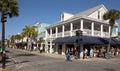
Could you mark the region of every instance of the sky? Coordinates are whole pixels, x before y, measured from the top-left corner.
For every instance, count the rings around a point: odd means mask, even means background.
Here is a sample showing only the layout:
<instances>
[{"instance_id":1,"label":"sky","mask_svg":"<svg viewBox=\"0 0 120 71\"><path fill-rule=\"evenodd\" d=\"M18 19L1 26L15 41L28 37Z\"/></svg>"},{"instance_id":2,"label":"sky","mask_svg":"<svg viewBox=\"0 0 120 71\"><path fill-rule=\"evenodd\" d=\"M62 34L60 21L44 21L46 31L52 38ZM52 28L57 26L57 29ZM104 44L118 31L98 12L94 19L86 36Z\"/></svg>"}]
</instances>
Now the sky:
<instances>
[{"instance_id":1,"label":"sky","mask_svg":"<svg viewBox=\"0 0 120 71\"><path fill-rule=\"evenodd\" d=\"M20 16L16 17L9 19L9 18L8 16L7 21L5 25L5 37L6 39L10 37L12 35L14 35L23 31L23 28L27 25L32 26L37 22L52 24L60 20L61 14L63 12L67 12L73 14L75 14L91 8L102 4L109 10L112 9L120 10L120 0L17 0L19 9L19 15ZM1 38L1 34L2 28L0 23L0 25L0 36ZM120 24L120 20L118 20L119 26ZM120 32L120 29L119 30Z\"/></svg>"}]
</instances>

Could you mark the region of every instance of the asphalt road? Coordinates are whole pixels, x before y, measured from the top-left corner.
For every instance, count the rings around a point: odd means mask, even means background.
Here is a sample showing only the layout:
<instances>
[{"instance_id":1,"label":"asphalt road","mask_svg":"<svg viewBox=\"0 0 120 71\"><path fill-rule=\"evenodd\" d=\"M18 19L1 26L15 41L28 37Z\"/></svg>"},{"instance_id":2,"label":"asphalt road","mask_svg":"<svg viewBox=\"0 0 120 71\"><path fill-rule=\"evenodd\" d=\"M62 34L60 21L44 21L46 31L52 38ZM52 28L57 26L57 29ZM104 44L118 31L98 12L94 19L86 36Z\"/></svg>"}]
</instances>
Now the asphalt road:
<instances>
[{"instance_id":1,"label":"asphalt road","mask_svg":"<svg viewBox=\"0 0 120 71\"><path fill-rule=\"evenodd\" d=\"M120 71L120 57L114 58L115 59L103 60L99 60L97 61L98 60L93 61L95 60L91 61L93 60L89 61L79 60L78 61L66 62L65 59L58 59L45 56L43 56L31 53L21 51L17 50L8 49L9 51L9 53L7 53L9 56L17 61L16 67L14 71Z\"/></svg>"}]
</instances>

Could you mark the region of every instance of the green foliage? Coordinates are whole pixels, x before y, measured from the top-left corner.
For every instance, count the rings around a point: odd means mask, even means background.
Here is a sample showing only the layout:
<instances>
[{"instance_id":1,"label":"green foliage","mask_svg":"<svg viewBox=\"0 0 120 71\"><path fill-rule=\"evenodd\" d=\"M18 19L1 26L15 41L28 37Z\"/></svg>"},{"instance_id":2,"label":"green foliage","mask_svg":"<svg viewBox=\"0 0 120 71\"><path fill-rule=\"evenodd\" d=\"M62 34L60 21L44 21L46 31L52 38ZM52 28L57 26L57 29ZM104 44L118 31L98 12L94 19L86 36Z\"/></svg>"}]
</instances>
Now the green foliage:
<instances>
[{"instance_id":1,"label":"green foliage","mask_svg":"<svg viewBox=\"0 0 120 71\"><path fill-rule=\"evenodd\" d=\"M36 42L40 44L43 42L44 42L46 41L42 38L41 38Z\"/></svg>"},{"instance_id":2,"label":"green foliage","mask_svg":"<svg viewBox=\"0 0 120 71\"><path fill-rule=\"evenodd\" d=\"M25 28L23 28L23 32L24 36L29 37L36 37L37 36L37 32L35 30L36 27L32 26L25 26Z\"/></svg>"},{"instance_id":3,"label":"green foliage","mask_svg":"<svg viewBox=\"0 0 120 71\"><path fill-rule=\"evenodd\" d=\"M103 15L103 19L105 20L109 20L109 22L111 26L112 27L113 27L115 23L115 19L116 20L120 18L120 11L118 10L112 9L108 11Z\"/></svg>"},{"instance_id":4,"label":"green foliage","mask_svg":"<svg viewBox=\"0 0 120 71\"><path fill-rule=\"evenodd\" d=\"M18 4L16 0L0 0L0 10L2 14L7 13L9 16L11 18L15 16L18 16L19 14L18 15L19 11Z\"/></svg>"},{"instance_id":5,"label":"green foliage","mask_svg":"<svg viewBox=\"0 0 120 71\"><path fill-rule=\"evenodd\" d=\"M120 32L118 32L119 37L120 36Z\"/></svg>"}]
</instances>

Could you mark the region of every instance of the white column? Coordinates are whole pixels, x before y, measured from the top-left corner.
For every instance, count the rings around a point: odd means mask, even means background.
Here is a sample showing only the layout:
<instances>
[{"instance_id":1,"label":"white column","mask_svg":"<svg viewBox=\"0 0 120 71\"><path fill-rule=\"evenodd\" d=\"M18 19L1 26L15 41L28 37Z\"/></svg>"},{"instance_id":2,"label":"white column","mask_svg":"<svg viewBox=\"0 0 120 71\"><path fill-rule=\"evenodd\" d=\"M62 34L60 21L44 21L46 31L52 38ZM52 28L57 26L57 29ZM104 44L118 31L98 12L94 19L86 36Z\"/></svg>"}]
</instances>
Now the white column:
<instances>
[{"instance_id":1,"label":"white column","mask_svg":"<svg viewBox=\"0 0 120 71\"><path fill-rule=\"evenodd\" d=\"M58 44L56 44L55 47L55 54L58 54Z\"/></svg>"},{"instance_id":2,"label":"white column","mask_svg":"<svg viewBox=\"0 0 120 71\"><path fill-rule=\"evenodd\" d=\"M52 38L52 27L50 30L50 38Z\"/></svg>"},{"instance_id":3,"label":"white column","mask_svg":"<svg viewBox=\"0 0 120 71\"><path fill-rule=\"evenodd\" d=\"M103 37L103 24L101 24L101 37Z\"/></svg>"},{"instance_id":4,"label":"white column","mask_svg":"<svg viewBox=\"0 0 120 71\"><path fill-rule=\"evenodd\" d=\"M52 38L51 40L52 36L52 27L50 30L50 53L53 53L51 52L52 50Z\"/></svg>"},{"instance_id":5,"label":"white column","mask_svg":"<svg viewBox=\"0 0 120 71\"><path fill-rule=\"evenodd\" d=\"M116 36L118 36L118 27L116 27Z\"/></svg>"},{"instance_id":6,"label":"white column","mask_svg":"<svg viewBox=\"0 0 120 71\"><path fill-rule=\"evenodd\" d=\"M71 22L70 24L70 36L72 37L73 28L73 24Z\"/></svg>"},{"instance_id":7,"label":"white column","mask_svg":"<svg viewBox=\"0 0 120 71\"><path fill-rule=\"evenodd\" d=\"M64 30L65 28L63 24L62 29L62 37L64 37Z\"/></svg>"},{"instance_id":8,"label":"white column","mask_svg":"<svg viewBox=\"0 0 120 71\"><path fill-rule=\"evenodd\" d=\"M65 55L65 44L62 44L62 55Z\"/></svg>"},{"instance_id":9,"label":"white column","mask_svg":"<svg viewBox=\"0 0 120 71\"><path fill-rule=\"evenodd\" d=\"M83 20L81 20L80 23L81 27L80 28L81 31L83 31Z\"/></svg>"},{"instance_id":10,"label":"white column","mask_svg":"<svg viewBox=\"0 0 120 71\"><path fill-rule=\"evenodd\" d=\"M110 37L110 32L111 32L111 26L109 26L109 37ZM111 35L111 36L113 36ZM112 33L111 33L112 34Z\"/></svg>"},{"instance_id":11,"label":"white column","mask_svg":"<svg viewBox=\"0 0 120 71\"><path fill-rule=\"evenodd\" d=\"M47 38L48 40L47 36L48 38L48 33L46 28L45 35L45 45L46 49L45 47L45 52L48 52L48 43Z\"/></svg>"},{"instance_id":12,"label":"white column","mask_svg":"<svg viewBox=\"0 0 120 71\"><path fill-rule=\"evenodd\" d=\"M91 23L92 27L91 25L92 36L94 36L94 22Z\"/></svg>"},{"instance_id":13,"label":"white column","mask_svg":"<svg viewBox=\"0 0 120 71\"><path fill-rule=\"evenodd\" d=\"M50 39L50 53L52 53L52 41Z\"/></svg>"},{"instance_id":14,"label":"white column","mask_svg":"<svg viewBox=\"0 0 120 71\"><path fill-rule=\"evenodd\" d=\"M57 37L58 31L58 27L56 27L56 39Z\"/></svg>"},{"instance_id":15,"label":"white column","mask_svg":"<svg viewBox=\"0 0 120 71\"><path fill-rule=\"evenodd\" d=\"M47 39L48 35L47 28L45 31L45 39Z\"/></svg>"}]
</instances>

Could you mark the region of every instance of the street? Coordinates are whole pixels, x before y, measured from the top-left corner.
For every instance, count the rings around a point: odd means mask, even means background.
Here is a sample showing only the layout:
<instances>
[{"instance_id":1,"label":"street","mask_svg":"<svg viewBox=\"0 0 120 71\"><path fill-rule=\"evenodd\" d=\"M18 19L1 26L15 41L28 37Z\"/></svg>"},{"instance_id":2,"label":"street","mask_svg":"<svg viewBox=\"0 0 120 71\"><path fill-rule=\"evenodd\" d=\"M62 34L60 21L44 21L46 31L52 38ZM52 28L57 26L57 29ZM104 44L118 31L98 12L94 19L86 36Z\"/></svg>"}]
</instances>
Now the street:
<instances>
[{"instance_id":1,"label":"street","mask_svg":"<svg viewBox=\"0 0 120 71\"><path fill-rule=\"evenodd\" d=\"M10 52L6 54L8 55L18 63L14 64L16 65L16 67L14 71L120 71L120 67L119 69L120 63L120 57L114 58L115 59L104 60L100 60L96 61L98 60L93 61L95 60L86 61L82 60L78 60L70 62L66 62L65 59L54 58L46 56L43 56L35 54L22 51L12 49L8 49L9 51Z\"/></svg>"}]
</instances>

